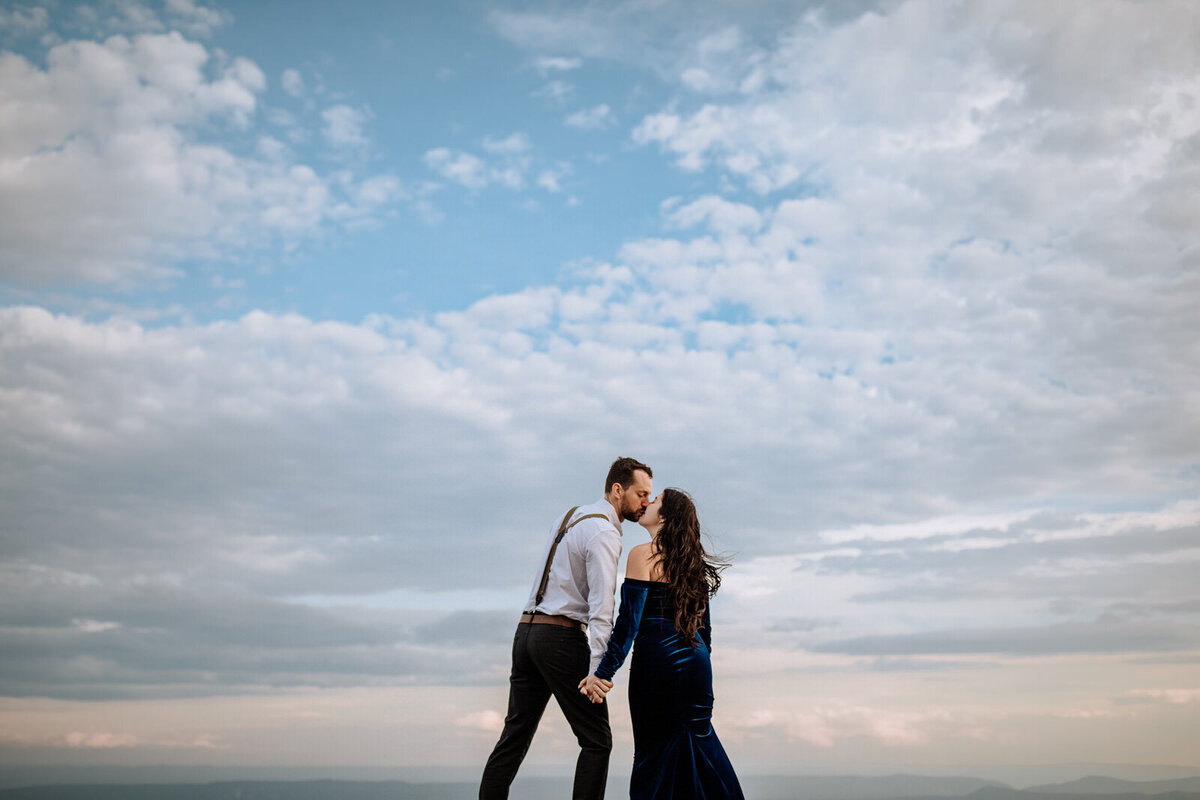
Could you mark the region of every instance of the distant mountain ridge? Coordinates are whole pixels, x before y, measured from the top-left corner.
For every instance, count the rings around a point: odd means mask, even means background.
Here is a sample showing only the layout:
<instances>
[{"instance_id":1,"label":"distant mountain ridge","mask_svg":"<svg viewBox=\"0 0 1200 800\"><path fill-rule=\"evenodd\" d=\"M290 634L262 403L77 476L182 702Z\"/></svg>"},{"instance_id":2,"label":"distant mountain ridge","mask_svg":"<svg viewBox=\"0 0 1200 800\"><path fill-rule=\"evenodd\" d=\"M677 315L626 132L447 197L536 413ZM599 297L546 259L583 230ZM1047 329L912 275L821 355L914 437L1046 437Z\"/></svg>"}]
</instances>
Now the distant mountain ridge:
<instances>
[{"instance_id":1,"label":"distant mountain ridge","mask_svg":"<svg viewBox=\"0 0 1200 800\"><path fill-rule=\"evenodd\" d=\"M1173 791L1162 793L1143 793L1137 792L1116 794L1110 793L1100 794L1057 792L1041 792L995 787L986 787L966 796L961 800L1063 800L1064 795L1081 800L1146 800L1151 797L1157 800L1200 800L1200 792L1183 792Z\"/></svg>"},{"instance_id":2,"label":"distant mountain ridge","mask_svg":"<svg viewBox=\"0 0 1200 800\"><path fill-rule=\"evenodd\" d=\"M906 774L896 774L884 776L740 776L747 797L766 798L802 798L806 800L906 800L920 798L960 798L986 787L1008 788L1004 783L970 777L950 776L943 777Z\"/></svg>"},{"instance_id":3,"label":"distant mountain ridge","mask_svg":"<svg viewBox=\"0 0 1200 800\"><path fill-rule=\"evenodd\" d=\"M1171 792L1200 793L1200 777L1147 781L1131 781L1095 775L1064 783L1030 787L1026 791L1035 793L1076 795L1081 794L1105 795L1124 794L1162 794Z\"/></svg>"},{"instance_id":4,"label":"distant mountain ridge","mask_svg":"<svg viewBox=\"0 0 1200 800\"><path fill-rule=\"evenodd\" d=\"M15 788L0 791L2 800L456 800L469 797L477 790L473 785L467 794L465 784L417 784L398 781L367 782L324 780L308 781L237 781L200 784L74 784Z\"/></svg>"}]
</instances>

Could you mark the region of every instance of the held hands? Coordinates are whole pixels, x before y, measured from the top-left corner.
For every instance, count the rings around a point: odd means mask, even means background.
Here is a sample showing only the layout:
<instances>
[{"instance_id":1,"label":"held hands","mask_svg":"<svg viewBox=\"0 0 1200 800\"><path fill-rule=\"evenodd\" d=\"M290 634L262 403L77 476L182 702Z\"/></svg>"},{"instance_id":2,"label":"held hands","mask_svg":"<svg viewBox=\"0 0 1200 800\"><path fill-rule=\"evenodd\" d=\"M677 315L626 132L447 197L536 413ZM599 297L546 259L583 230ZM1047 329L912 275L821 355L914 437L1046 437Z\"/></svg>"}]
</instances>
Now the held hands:
<instances>
[{"instance_id":1,"label":"held hands","mask_svg":"<svg viewBox=\"0 0 1200 800\"><path fill-rule=\"evenodd\" d=\"M580 693L585 695L594 703L602 703L607 693L611 690L614 685L612 681L605 680L593 675L589 675L579 682Z\"/></svg>"}]
</instances>

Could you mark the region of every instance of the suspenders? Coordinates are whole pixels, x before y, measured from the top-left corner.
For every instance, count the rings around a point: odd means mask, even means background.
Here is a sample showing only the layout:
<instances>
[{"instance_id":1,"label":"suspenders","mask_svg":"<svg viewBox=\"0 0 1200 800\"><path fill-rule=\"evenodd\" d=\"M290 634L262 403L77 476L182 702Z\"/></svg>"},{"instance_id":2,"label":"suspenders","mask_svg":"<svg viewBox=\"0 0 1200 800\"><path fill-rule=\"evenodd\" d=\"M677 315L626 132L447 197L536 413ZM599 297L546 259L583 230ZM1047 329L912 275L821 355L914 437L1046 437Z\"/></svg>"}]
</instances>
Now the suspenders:
<instances>
[{"instance_id":1,"label":"suspenders","mask_svg":"<svg viewBox=\"0 0 1200 800\"><path fill-rule=\"evenodd\" d=\"M593 518L600 518L609 519L603 514L590 514L571 521L572 516L578 508L577 505L568 511L561 523L547 557L544 569L535 600L535 607L529 611L536 611L536 606L542 602L547 586L552 562L558 546L568 530L576 524L586 519Z\"/></svg>"}]
</instances>

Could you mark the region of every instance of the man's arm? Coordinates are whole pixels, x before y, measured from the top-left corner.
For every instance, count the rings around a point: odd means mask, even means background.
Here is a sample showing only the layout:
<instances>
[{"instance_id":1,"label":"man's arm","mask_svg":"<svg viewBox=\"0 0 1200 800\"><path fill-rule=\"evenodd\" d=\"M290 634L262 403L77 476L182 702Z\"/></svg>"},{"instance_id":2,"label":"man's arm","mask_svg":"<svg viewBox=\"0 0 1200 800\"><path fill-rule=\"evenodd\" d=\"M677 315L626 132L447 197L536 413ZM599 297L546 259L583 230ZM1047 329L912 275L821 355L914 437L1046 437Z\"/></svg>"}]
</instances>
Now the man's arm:
<instances>
[{"instance_id":1,"label":"man's arm","mask_svg":"<svg viewBox=\"0 0 1200 800\"><path fill-rule=\"evenodd\" d=\"M602 524L601 529L589 537L586 556L588 587L588 625L591 657L589 674L594 673L605 653L612 630L615 605L615 594L617 575L617 563L622 549L621 536L610 525Z\"/></svg>"}]
</instances>

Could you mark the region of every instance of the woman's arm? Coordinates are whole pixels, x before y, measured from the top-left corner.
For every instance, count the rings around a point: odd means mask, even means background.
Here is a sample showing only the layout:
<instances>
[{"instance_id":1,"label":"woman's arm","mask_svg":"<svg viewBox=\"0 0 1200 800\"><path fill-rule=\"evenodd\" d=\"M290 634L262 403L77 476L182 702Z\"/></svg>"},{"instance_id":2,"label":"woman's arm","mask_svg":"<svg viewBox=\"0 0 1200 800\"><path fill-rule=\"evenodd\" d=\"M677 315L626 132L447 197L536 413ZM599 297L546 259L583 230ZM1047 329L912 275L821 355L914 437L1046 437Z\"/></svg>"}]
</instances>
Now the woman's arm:
<instances>
[{"instance_id":1,"label":"woman's arm","mask_svg":"<svg viewBox=\"0 0 1200 800\"><path fill-rule=\"evenodd\" d=\"M621 590L621 604L617 621L613 628L606 652L594 674L599 679L610 680L623 663L633 645L644 609L648 593L648 587L627 581L623 583Z\"/></svg>"}]
</instances>

